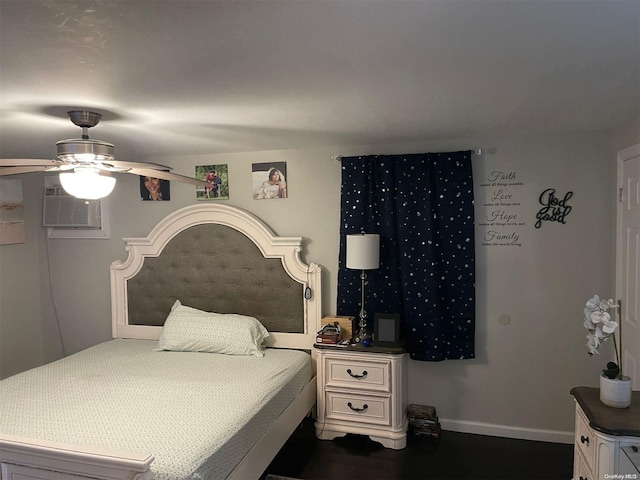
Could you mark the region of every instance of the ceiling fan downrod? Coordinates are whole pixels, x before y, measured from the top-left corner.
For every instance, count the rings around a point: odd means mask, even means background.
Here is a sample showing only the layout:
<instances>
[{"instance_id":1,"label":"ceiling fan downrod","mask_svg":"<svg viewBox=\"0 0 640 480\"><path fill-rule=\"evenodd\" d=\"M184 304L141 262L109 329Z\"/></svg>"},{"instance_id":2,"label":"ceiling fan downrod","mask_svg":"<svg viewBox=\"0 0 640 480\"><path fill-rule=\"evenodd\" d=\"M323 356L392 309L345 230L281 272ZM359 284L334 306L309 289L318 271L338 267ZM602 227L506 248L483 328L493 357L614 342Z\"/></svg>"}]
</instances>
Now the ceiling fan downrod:
<instances>
[{"instance_id":1,"label":"ceiling fan downrod","mask_svg":"<svg viewBox=\"0 0 640 480\"><path fill-rule=\"evenodd\" d=\"M72 123L82 128L82 138L86 140L89 139L88 133L88 129L94 127L101 121L102 115L98 113L84 110L74 110L72 111L68 111L67 114Z\"/></svg>"}]
</instances>

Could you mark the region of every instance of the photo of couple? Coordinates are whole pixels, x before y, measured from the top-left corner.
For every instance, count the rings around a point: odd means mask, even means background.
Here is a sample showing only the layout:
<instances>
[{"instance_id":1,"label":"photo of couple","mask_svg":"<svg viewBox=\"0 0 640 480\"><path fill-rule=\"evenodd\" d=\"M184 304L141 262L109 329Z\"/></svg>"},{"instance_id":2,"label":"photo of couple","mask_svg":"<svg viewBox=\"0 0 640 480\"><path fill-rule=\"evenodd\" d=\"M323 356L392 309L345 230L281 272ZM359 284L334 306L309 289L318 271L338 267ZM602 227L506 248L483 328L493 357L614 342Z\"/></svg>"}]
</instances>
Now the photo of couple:
<instances>
[{"instance_id":1,"label":"photo of couple","mask_svg":"<svg viewBox=\"0 0 640 480\"><path fill-rule=\"evenodd\" d=\"M196 187L196 198L199 200L225 200L229 198L228 165L223 164L219 165L196 166L195 173L195 177L206 182L205 187Z\"/></svg>"}]
</instances>

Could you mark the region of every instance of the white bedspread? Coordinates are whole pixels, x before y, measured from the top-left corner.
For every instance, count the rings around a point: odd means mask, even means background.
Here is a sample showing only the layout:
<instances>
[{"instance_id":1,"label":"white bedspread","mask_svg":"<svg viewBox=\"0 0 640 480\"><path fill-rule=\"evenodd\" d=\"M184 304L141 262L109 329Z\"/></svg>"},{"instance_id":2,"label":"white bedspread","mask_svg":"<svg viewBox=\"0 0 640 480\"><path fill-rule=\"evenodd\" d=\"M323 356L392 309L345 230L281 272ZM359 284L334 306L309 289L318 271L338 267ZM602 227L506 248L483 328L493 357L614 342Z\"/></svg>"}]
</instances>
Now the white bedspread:
<instances>
[{"instance_id":1,"label":"white bedspread","mask_svg":"<svg viewBox=\"0 0 640 480\"><path fill-rule=\"evenodd\" d=\"M291 350L267 349L264 358L206 353L154 352L155 341L117 339L93 347L51 364L0 381L0 432L15 435L68 443L105 447L128 452L150 453L156 457L151 467L158 480L197 479L221 479L227 476L269 425L310 380L310 361L307 353Z\"/></svg>"}]
</instances>

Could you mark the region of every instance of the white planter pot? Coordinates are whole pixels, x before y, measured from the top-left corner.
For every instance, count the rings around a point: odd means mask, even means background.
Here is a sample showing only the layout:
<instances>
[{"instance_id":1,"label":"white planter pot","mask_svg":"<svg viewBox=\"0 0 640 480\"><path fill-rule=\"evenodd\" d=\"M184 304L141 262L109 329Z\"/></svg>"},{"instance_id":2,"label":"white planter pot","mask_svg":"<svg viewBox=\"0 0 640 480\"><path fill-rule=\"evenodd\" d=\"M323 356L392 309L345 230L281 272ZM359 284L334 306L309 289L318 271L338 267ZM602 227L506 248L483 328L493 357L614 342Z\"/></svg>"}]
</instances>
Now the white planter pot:
<instances>
[{"instance_id":1,"label":"white planter pot","mask_svg":"<svg viewBox=\"0 0 640 480\"><path fill-rule=\"evenodd\" d=\"M608 406L616 408L626 408L631 404L632 390L631 378L624 375L622 379L610 379L600 375L600 399L602 403Z\"/></svg>"}]
</instances>

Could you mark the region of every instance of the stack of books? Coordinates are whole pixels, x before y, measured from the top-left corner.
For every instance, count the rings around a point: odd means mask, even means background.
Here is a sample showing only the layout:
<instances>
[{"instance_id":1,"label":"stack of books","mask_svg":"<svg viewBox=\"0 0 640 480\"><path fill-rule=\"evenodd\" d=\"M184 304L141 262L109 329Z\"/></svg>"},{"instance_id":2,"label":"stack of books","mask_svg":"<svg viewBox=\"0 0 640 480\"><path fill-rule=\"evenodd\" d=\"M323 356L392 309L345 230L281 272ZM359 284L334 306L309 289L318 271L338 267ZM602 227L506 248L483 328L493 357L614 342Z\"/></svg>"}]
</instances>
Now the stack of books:
<instances>
[{"instance_id":1,"label":"stack of books","mask_svg":"<svg viewBox=\"0 0 640 480\"><path fill-rule=\"evenodd\" d=\"M439 438L441 429L435 407L431 406L419 405L412 404L408 406L408 415L411 431L416 435L422 435L434 438Z\"/></svg>"}]
</instances>

